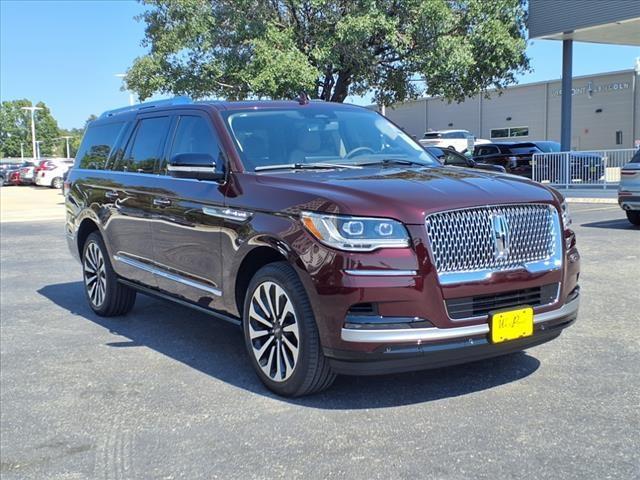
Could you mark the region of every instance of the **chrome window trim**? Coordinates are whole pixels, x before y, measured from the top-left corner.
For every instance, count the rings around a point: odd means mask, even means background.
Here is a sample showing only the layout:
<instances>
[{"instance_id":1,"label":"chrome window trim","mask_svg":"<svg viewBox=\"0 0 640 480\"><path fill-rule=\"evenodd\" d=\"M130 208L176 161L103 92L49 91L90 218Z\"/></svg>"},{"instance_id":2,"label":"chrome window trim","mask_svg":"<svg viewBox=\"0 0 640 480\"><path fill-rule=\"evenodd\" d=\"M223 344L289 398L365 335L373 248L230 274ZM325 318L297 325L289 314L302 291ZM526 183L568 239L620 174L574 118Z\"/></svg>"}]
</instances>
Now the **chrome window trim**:
<instances>
[{"instance_id":1,"label":"chrome window trim","mask_svg":"<svg viewBox=\"0 0 640 480\"><path fill-rule=\"evenodd\" d=\"M343 270L346 274L354 276L413 276L417 275L417 270L385 270L379 269L375 270L367 269L350 269L348 270Z\"/></svg>"},{"instance_id":2,"label":"chrome window trim","mask_svg":"<svg viewBox=\"0 0 640 480\"><path fill-rule=\"evenodd\" d=\"M487 322L483 324L449 328L442 328L433 327L427 328L372 330L352 329L341 328L341 337L342 341L357 343L401 343L424 342L457 339L461 339L488 334L490 330ZM579 296L558 309L534 315L534 325L554 320L576 313L579 308Z\"/></svg>"},{"instance_id":3,"label":"chrome window trim","mask_svg":"<svg viewBox=\"0 0 640 480\"><path fill-rule=\"evenodd\" d=\"M536 206L546 206L549 210L551 214L552 228L552 238L556 247L552 256L545 259L523 263L522 265L515 268L505 269L487 269L453 272L437 272L439 282L442 286L446 286L467 283L488 281L495 273L511 272L523 269L532 274L553 271L561 269L564 251L563 246L562 228L560 222L560 216L558 210L553 204L543 203L525 203L521 204L491 204L455 209L451 209L431 213L425 216L424 224L426 229L427 222L430 216L439 214L469 210L479 210L499 207L500 208L518 207L531 205ZM433 248L431 244L431 239L427 230L427 238L431 255L433 255Z\"/></svg>"},{"instance_id":4,"label":"chrome window trim","mask_svg":"<svg viewBox=\"0 0 640 480\"><path fill-rule=\"evenodd\" d=\"M139 269L166 279L210 293L216 296L222 296L222 291L216 288L208 286L199 282L197 282L179 275L168 272L151 266L145 263L132 259L121 254L116 254L113 258L117 261Z\"/></svg>"}]
</instances>

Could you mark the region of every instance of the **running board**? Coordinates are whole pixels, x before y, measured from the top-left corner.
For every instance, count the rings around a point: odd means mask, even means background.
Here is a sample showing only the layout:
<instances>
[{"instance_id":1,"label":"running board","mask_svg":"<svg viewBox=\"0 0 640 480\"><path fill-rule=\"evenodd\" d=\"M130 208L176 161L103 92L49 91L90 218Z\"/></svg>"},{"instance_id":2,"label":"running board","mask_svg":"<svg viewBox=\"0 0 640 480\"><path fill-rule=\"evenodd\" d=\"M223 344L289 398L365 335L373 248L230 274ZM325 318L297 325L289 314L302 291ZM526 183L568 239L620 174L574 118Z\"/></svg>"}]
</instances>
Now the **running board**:
<instances>
[{"instance_id":1,"label":"running board","mask_svg":"<svg viewBox=\"0 0 640 480\"><path fill-rule=\"evenodd\" d=\"M183 300L163 292L146 287L139 284L122 278L118 278L118 282L130 287L144 294L164 300L167 300L172 302L204 313L240 327L242 323L240 319L214 310L209 309L185 300Z\"/></svg>"}]
</instances>

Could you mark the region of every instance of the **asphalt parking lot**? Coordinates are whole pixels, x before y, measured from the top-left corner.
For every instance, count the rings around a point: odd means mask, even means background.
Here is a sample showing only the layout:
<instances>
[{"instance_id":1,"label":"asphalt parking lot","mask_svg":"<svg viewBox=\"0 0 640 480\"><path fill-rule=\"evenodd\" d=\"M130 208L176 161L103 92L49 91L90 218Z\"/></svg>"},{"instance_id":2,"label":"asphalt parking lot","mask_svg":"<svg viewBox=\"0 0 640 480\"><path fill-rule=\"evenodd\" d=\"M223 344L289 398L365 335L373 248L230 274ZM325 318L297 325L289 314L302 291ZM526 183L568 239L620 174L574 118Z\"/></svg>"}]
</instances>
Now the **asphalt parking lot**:
<instances>
[{"instance_id":1,"label":"asphalt parking lot","mask_svg":"<svg viewBox=\"0 0 640 480\"><path fill-rule=\"evenodd\" d=\"M331 389L317 396L291 400L275 397L259 383L245 358L240 332L234 327L184 308L140 295L130 316L106 319L95 316L84 301L79 265L68 254L60 220L1 223L0 371L1 475L3 479L82 479L339 478L410 478L465 479L469 478L640 479L640 379L639 306L640 230L632 228L617 205L575 204L571 209L582 257L582 304L578 322L554 341L522 353L463 366L387 377L340 377Z\"/></svg>"}]
</instances>

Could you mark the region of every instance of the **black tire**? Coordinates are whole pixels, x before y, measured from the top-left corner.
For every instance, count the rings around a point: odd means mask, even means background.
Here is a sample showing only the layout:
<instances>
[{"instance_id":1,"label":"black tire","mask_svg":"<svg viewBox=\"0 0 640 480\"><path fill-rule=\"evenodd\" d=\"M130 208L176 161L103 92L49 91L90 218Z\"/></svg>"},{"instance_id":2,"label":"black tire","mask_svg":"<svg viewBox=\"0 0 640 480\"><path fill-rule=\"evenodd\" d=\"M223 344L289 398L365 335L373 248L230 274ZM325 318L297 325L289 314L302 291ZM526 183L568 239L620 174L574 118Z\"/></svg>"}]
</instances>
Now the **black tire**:
<instances>
[{"instance_id":1,"label":"black tire","mask_svg":"<svg viewBox=\"0 0 640 480\"><path fill-rule=\"evenodd\" d=\"M99 232L92 232L88 237L83 247L82 262L85 295L90 306L94 312L100 316L108 317L124 315L133 308L136 297L136 291L129 287L118 282L117 276L113 269L103 240ZM92 265L94 265L96 274L92 273Z\"/></svg>"},{"instance_id":2,"label":"black tire","mask_svg":"<svg viewBox=\"0 0 640 480\"><path fill-rule=\"evenodd\" d=\"M251 280L245 296L244 309L243 309L243 330L244 330L245 343L250 361L259 378L272 391L283 396L291 397L313 394L327 388L334 382L335 374L331 370L329 362L323 354L315 319L306 291L296 273L287 262L272 263L260 269ZM274 320L273 315L270 315L269 305L280 305L274 309L280 312L275 315L275 320L267 323L272 325L272 329L256 319L256 314ZM267 348L260 358L257 357L260 347ZM297 344L297 357L290 346ZM268 308L262 309L260 301ZM281 289L279 297L277 287ZM290 302L292 309L287 308ZM293 359L293 367L289 368ZM293 325L296 324L295 334ZM269 299L266 296L268 291Z\"/></svg>"},{"instance_id":3,"label":"black tire","mask_svg":"<svg viewBox=\"0 0 640 480\"><path fill-rule=\"evenodd\" d=\"M626 210L626 214L628 221L634 225L639 226L640 226L640 211L635 210Z\"/></svg>"},{"instance_id":4,"label":"black tire","mask_svg":"<svg viewBox=\"0 0 640 480\"><path fill-rule=\"evenodd\" d=\"M61 189L63 186L63 179L60 177L56 177L52 180L51 184L51 188L57 189Z\"/></svg>"}]
</instances>

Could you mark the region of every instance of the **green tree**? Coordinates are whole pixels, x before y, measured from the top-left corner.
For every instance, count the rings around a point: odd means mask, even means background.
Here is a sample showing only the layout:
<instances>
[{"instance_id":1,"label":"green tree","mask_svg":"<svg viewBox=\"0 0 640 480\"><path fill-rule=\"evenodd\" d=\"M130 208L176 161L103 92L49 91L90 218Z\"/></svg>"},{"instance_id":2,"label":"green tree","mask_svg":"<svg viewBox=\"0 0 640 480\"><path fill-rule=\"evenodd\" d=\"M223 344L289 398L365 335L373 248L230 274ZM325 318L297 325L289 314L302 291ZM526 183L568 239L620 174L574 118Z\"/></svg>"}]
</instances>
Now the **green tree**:
<instances>
[{"instance_id":1,"label":"green tree","mask_svg":"<svg viewBox=\"0 0 640 480\"><path fill-rule=\"evenodd\" d=\"M149 54L136 59L126 75L126 85L143 99L157 92L191 95L196 98L211 96L239 99L250 97L291 98L304 89L313 97L342 103L349 94L359 95L372 91L376 102L388 104L423 94L441 95L450 100L461 101L467 96L492 88L501 88L515 81L515 74L530 68L525 52L525 0L145 0L141 0L148 8L140 17L146 24L143 46L150 48Z\"/></svg>"},{"instance_id":2,"label":"green tree","mask_svg":"<svg viewBox=\"0 0 640 480\"><path fill-rule=\"evenodd\" d=\"M29 111L22 110L22 107L33 106L32 102L25 99L3 101L0 107L0 154L4 157L19 157L21 153L21 143L26 157L32 157L31 120ZM42 109L35 112L36 139L41 141L40 152L42 156L57 156L61 154L60 142L56 138L60 136L60 130L48 107L43 102L39 102L35 105Z\"/></svg>"}]
</instances>

